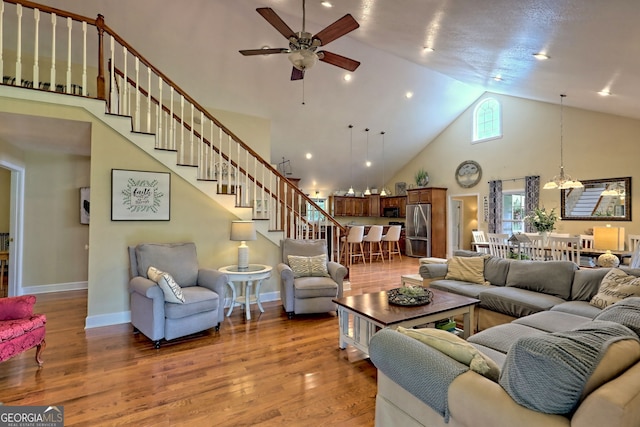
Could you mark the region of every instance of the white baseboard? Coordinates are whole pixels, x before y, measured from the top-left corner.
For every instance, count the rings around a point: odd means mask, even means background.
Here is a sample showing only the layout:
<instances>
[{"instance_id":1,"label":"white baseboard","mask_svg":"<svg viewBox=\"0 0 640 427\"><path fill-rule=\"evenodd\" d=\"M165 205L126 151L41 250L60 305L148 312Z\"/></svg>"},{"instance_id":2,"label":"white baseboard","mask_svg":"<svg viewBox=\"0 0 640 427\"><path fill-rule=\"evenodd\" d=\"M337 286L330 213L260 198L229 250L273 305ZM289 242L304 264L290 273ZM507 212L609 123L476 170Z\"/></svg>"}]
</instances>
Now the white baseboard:
<instances>
[{"instance_id":1,"label":"white baseboard","mask_svg":"<svg viewBox=\"0 0 640 427\"><path fill-rule=\"evenodd\" d=\"M97 328L98 327L110 326L119 324L128 323L131 321L131 314L130 310L125 312L113 313L109 313L101 315L88 316L85 320L85 329Z\"/></svg>"},{"instance_id":2,"label":"white baseboard","mask_svg":"<svg viewBox=\"0 0 640 427\"><path fill-rule=\"evenodd\" d=\"M82 282L74 282L54 284L43 285L33 286L25 286L20 289L20 295L33 294L38 294L58 292L64 291L81 290L88 290L88 282L84 281Z\"/></svg>"}]
</instances>

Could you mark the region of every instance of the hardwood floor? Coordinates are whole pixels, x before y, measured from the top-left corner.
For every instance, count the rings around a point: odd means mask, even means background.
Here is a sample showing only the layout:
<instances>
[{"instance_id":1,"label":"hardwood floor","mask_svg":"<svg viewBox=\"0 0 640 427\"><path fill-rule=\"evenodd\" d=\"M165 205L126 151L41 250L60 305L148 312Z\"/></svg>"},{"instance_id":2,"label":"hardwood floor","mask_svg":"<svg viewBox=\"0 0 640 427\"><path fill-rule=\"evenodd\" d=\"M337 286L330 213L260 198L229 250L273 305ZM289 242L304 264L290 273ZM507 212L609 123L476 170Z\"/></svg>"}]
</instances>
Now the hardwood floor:
<instances>
[{"instance_id":1,"label":"hardwood floor","mask_svg":"<svg viewBox=\"0 0 640 427\"><path fill-rule=\"evenodd\" d=\"M47 347L43 353L44 365L40 370L34 360L35 348L0 364L0 403L13 406L36 405L64 405L65 426L312 426L321 425L344 426L373 426L376 385L376 368L354 348L340 350L338 346L338 321L335 313L301 316L289 321L278 302L265 303L265 312L261 315L254 304L251 321L245 321L242 310L236 308L217 333L213 330L163 345L158 351L144 335L134 335L130 324L84 330L86 311L86 291L72 291L38 295L36 311L47 315ZM346 296L399 287L401 275L418 273L418 258L403 257L392 262L354 265L351 271L351 289Z\"/></svg>"}]
</instances>

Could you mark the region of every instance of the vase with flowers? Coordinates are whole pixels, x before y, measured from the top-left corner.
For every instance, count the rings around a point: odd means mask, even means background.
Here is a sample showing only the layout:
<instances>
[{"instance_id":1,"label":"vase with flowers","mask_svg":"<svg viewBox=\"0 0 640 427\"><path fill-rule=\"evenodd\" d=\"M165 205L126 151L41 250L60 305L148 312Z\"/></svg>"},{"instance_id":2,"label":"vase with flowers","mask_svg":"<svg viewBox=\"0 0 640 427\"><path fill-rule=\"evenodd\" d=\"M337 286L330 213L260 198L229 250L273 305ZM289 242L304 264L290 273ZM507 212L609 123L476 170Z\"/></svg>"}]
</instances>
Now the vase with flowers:
<instances>
[{"instance_id":1,"label":"vase with flowers","mask_svg":"<svg viewBox=\"0 0 640 427\"><path fill-rule=\"evenodd\" d=\"M536 208L525 217L525 219L535 230L539 232L542 237L543 242L543 246L548 246L548 236L550 232L554 230L557 219L557 216L554 208L548 213L544 207L542 208Z\"/></svg>"}]
</instances>

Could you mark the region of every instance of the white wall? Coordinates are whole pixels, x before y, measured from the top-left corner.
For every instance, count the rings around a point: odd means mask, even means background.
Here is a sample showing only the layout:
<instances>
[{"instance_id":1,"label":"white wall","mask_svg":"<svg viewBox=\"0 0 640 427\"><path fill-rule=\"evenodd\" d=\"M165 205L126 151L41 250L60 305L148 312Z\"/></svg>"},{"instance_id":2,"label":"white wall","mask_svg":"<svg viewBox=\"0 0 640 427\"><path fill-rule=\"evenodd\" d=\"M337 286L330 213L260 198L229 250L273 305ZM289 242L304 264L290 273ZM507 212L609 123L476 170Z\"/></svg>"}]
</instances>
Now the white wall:
<instances>
[{"instance_id":1,"label":"white wall","mask_svg":"<svg viewBox=\"0 0 640 427\"><path fill-rule=\"evenodd\" d=\"M479 101L488 96L496 97L502 105L503 138L471 145L473 110L478 101L467 110L397 174L389 180L387 186L392 189L395 182L402 181L413 184L413 174L421 167L425 167L430 176L429 186L448 188L448 196L477 193L482 197L489 193L488 180L503 179L503 190L524 189L524 181L509 181L509 179L529 175L540 175L542 184L559 173L560 157L560 104L552 104L495 94L485 94ZM637 167L637 160L640 156L640 121L632 119L566 107L564 111L564 169L576 179L592 179L631 176L633 181L640 184L640 171ZM482 166L483 174L481 182L471 189L461 188L455 180L454 174L457 167L463 160L474 160ZM557 225L557 231L579 234L592 227L605 224L598 221L560 221ZM632 202L636 212L631 221L616 221L614 225L626 227L626 234L640 233L640 201L634 192ZM560 190L541 190L540 204L548 209L554 208L560 214ZM487 231L487 225L481 218L477 228Z\"/></svg>"}]
</instances>

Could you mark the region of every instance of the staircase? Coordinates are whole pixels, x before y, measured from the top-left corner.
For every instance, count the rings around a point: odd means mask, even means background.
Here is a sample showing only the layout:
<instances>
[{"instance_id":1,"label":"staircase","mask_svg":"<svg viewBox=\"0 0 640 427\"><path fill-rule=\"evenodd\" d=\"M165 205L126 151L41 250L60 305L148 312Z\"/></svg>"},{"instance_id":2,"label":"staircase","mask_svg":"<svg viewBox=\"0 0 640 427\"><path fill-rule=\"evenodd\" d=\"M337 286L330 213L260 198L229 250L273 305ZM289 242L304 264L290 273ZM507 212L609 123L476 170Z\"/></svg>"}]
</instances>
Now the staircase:
<instances>
[{"instance_id":1,"label":"staircase","mask_svg":"<svg viewBox=\"0 0 640 427\"><path fill-rule=\"evenodd\" d=\"M340 239L346 229L302 192L275 168L235 135L110 28L101 15L93 19L24 0L0 0L0 73L3 85L32 90L56 92L69 95L69 102L91 98L104 101L105 111L95 115L167 167L240 218L256 220L256 230L276 244L283 238L314 239L327 239L334 261L340 252ZM44 55L40 48L41 39L53 42L52 50ZM16 40L15 51L5 45L4 39ZM96 38L88 33L91 26L97 34L97 43L90 42ZM67 55L61 60L55 57L61 51ZM41 72L39 64L48 64L46 71ZM59 37L62 29L67 37Z\"/></svg>"}]
</instances>

